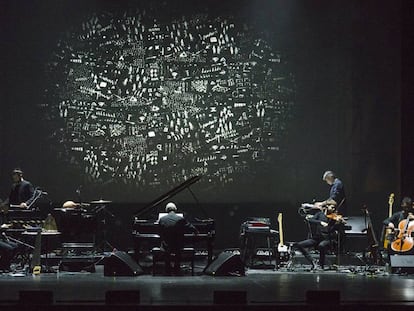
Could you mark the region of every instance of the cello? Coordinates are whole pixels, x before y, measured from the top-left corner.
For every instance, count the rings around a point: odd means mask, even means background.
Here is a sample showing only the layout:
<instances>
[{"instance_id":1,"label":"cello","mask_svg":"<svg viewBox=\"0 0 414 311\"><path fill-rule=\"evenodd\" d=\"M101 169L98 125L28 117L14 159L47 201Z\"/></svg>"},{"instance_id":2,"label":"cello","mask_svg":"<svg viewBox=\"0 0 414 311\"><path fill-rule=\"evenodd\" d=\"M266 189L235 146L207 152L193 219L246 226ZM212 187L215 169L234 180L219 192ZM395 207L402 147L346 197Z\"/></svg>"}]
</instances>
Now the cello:
<instances>
[{"instance_id":1,"label":"cello","mask_svg":"<svg viewBox=\"0 0 414 311\"><path fill-rule=\"evenodd\" d=\"M407 252L411 250L413 248L414 244L413 238L411 234L414 230L414 223L412 214L409 213L406 219L405 219L399 222L398 229L399 232L397 237L391 244L391 249L396 252Z\"/></svg>"}]
</instances>

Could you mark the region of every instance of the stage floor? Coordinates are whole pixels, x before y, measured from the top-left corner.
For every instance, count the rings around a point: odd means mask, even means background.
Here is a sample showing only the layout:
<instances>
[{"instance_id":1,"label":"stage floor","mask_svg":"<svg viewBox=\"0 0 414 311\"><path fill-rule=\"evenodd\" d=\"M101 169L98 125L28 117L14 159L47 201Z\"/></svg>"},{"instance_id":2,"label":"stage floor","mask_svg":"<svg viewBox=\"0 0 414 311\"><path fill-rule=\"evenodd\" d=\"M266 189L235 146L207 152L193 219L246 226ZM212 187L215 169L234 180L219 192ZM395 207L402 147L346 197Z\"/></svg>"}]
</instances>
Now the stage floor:
<instances>
[{"instance_id":1,"label":"stage floor","mask_svg":"<svg viewBox=\"0 0 414 311\"><path fill-rule=\"evenodd\" d=\"M265 269L248 269L245 276L229 276L221 277L205 275L165 276L153 276L149 274L145 274L133 277L110 277L104 276L102 265L97 265L95 273L79 272L69 272L43 273L37 276L20 274L4 273L0 275L0 308L19 304L19 291L49 291L53 293L53 306L71 306L69 305L86 306L91 305L96 306L105 305L105 296L108 291L139 291L139 306L203 306L214 305L214 291L226 291L224 295L230 299L232 294L236 291L246 292L246 306L264 307L279 306L297 306L306 304L306 292L311 291L319 291L323 295L325 291L339 291L339 305L377 305L388 306L395 305L407 307L414 304L414 275L408 274L388 274L383 267L351 267L341 266L338 270L320 271L315 272L306 270L306 266L299 266L290 271L283 268L279 270Z\"/></svg>"}]
</instances>

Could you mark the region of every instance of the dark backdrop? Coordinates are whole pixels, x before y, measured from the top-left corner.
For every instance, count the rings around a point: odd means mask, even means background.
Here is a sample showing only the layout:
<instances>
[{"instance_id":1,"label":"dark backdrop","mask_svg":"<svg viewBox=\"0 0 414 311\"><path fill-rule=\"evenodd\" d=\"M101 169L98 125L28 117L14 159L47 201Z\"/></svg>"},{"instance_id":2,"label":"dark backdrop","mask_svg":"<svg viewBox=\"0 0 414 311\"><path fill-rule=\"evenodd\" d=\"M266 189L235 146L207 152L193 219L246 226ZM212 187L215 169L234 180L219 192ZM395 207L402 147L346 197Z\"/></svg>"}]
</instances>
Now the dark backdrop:
<instances>
[{"instance_id":1,"label":"dark backdrop","mask_svg":"<svg viewBox=\"0 0 414 311\"><path fill-rule=\"evenodd\" d=\"M206 181L195 184L192 188L208 215L216 219L218 226L218 248L236 245L239 225L247 216L269 216L275 223L277 212L285 212L286 240L294 240L305 236L305 228L296 212L300 202L326 198L328 187L320 180L324 170L333 169L345 183L349 201L350 215L360 215L363 204L367 206L374 216L375 224L379 232L380 220L386 217L388 197L392 191L400 195L401 104L401 3L397 1L379 4L375 1L225 1L168 1L176 14L190 14L206 9L218 16L235 15L267 33L266 39L270 46L284 55L296 82L294 108L285 138L285 154L267 170L260 171L246 182L226 187L211 188ZM134 213L168 188L153 189L113 186L85 182L85 173L56 156L48 138L53 131L44 119L39 107L45 99L44 91L51 82L45 76L45 66L62 35L95 13L145 6L143 1L2 1L2 78L0 192L2 197L6 197L10 186L9 171L18 165L23 168L28 179L49 192L50 208L68 199L77 199L76 190L82 184L83 200L87 201L102 198L116 201L111 208L115 215L111 232L112 238L119 240L119 234L128 239L130 222ZM184 205L190 215L201 214L187 192L177 195L176 201ZM120 242L124 248L129 242Z\"/></svg>"}]
</instances>

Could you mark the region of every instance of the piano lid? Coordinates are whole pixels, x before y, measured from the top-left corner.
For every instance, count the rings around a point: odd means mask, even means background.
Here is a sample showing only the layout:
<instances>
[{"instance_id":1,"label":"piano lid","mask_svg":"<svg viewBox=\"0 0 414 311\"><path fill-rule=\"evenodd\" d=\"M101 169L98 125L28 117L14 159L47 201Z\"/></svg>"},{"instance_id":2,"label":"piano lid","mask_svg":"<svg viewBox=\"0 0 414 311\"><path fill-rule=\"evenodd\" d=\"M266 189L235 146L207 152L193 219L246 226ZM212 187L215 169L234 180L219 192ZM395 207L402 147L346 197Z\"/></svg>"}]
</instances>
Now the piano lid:
<instances>
[{"instance_id":1,"label":"piano lid","mask_svg":"<svg viewBox=\"0 0 414 311\"><path fill-rule=\"evenodd\" d=\"M134 215L134 218L138 218L140 215L144 214L154 208L161 204L182 191L185 189L189 189L194 198L197 200L194 195L189 188L191 185L197 182L201 179L202 176L198 175L196 175L186 180L166 193L163 194L144 207L140 210L139 210L137 214Z\"/></svg>"}]
</instances>

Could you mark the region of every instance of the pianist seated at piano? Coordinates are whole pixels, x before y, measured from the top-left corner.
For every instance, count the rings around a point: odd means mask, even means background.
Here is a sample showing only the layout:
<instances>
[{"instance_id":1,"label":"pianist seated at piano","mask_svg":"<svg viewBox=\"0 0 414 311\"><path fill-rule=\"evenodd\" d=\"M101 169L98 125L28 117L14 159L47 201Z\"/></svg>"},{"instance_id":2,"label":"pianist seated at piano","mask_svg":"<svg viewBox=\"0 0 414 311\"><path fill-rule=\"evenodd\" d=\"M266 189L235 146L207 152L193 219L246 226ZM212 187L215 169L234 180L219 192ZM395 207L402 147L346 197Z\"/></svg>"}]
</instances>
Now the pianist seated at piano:
<instances>
[{"instance_id":1,"label":"pianist seated at piano","mask_svg":"<svg viewBox=\"0 0 414 311\"><path fill-rule=\"evenodd\" d=\"M159 225L161 241L160 250L164 253L165 267L165 271L168 276L172 273L177 274L181 273L180 269L181 253L184 246L184 234L190 231L198 235L198 230L182 216L177 213L177 208L174 202L170 202L166 204L165 211L167 214L163 216L159 219ZM174 262L174 268L171 264L172 258Z\"/></svg>"},{"instance_id":2,"label":"pianist seated at piano","mask_svg":"<svg viewBox=\"0 0 414 311\"><path fill-rule=\"evenodd\" d=\"M17 168L12 171L11 176L13 182L9 196L2 204L2 209L3 211L9 207L12 208L18 208L25 209L30 208L35 199L35 191L33 185L28 181L23 178L23 170Z\"/></svg>"}]
</instances>

